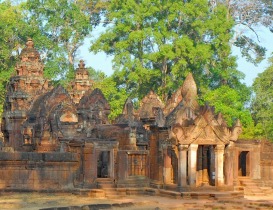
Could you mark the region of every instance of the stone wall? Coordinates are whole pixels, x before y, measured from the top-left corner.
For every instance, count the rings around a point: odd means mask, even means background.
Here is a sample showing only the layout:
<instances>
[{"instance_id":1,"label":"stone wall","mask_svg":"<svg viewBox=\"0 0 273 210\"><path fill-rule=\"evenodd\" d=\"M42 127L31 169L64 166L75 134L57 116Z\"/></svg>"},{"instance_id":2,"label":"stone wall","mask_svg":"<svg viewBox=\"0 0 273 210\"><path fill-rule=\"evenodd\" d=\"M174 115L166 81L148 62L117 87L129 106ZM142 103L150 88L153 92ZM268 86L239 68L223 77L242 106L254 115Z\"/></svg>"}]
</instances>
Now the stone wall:
<instances>
[{"instance_id":1,"label":"stone wall","mask_svg":"<svg viewBox=\"0 0 273 210\"><path fill-rule=\"evenodd\" d=\"M262 180L267 181L273 180L272 179L273 175L273 143L265 140L261 142L261 176ZM272 183L273 186L273 181L271 181Z\"/></svg>"},{"instance_id":2,"label":"stone wall","mask_svg":"<svg viewBox=\"0 0 273 210\"><path fill-rule=\"evenodd\" d=\"M78 154L74 153L45 153L23 152L8 153L6 152L0 152L0 189L3 190L38 190L36 191L49 190L71 189L74 187L73 184L80 175L80 169L79 165L80 163Z\"/></svg>"}]
</instances>

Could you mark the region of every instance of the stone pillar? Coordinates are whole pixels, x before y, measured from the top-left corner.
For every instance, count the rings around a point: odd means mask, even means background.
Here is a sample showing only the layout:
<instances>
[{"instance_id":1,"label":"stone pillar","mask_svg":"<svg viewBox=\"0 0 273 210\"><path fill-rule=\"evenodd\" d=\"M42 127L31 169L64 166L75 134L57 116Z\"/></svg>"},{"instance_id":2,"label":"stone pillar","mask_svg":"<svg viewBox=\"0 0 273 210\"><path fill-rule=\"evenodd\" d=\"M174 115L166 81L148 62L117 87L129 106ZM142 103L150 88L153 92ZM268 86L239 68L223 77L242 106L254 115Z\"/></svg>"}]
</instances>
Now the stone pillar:
<instances>
[{"instance_id":1,"label":"stone pillar","mask_svg":"<svg viewBox=\"0 0 273 210\"><path fill-rule=\"evenodd\" d=\"M197 158L197 153L198 145L196 144L192 144L189 146L188 153L188 169L189 185L192 186L196 186L196 174Z\"/></svg>"},{"instance_id":2,"label":"stone pillar","mask_svg":"<svg viewBox=\"0 0 273 210\"><path fill-rule=\"evenodd\" d=\"M86 147L82 147L81 154L82 152L83 158L82 156L83 160L82 172L84 175L84 182L88 184L91 184L93 182L94 176L93 170L94 170L92 166L94 161L92 161L93 155L93 145L88 143L84 146Z\"/></svg>"},{"instance_id":3,"label":"stone pillar","mask_svg":"<svg viewBox=\"0 0 273 210\"><path fill-rule=\"evenodd\" d=\"M115 155L114 149L111 149L109 153L111 153L108 155L110 155L109 159L108 170L108 174L109 178L113 178L113 180L115 176L114 173L114 164L115 166L114 159L115 161L114 153Z\"/></svg>"},{"instance_id":4,"label":"stone pillar","mask_svg":"<svg viewBox=\"0 0 273 210\"><path fill-rule=\"evenodd\" d=\"M233 185L235 186L240 184L238 178L239 161L239 153L238 148L234 148L233 155L234 153L234 157L232 158L233 162Z\"/></svg>"},{"instance_id":5,"label":"stone pillar","mask_svg":"<svg viewBox=\"0 0 273 210\"><path fill-rule=\"evenodd\" d=\"M67 152L67 146L66 141L60 141L60 151L61 153L66 152Z\"/></svg>"},{"instance_id":6,"label":"stone pillar","mask_svg":"<svg viewBox=\"0 0 273 210\"><path fill-rule=\"evenodd\" d=\"M235 151L234 144L235 143L231 142L230 143L227 147L226 152L225 150L224 161L224 168L225 180L225 184L229 186L232 186L234 181L234 169L235 171L234 167L235 162L234 164L235 158L233 157L237 157Z\"/></svg>"},{"instance_id":7,"label":"stone pillar","mask_svg":"<svg viewBox=\"0 0 273 210\"><path fill-rule=\"evenodd\" d=\"M178 186L181 187L186 187L187 185L187 155L188 145L178 145L178 152L179 150L178 159Z\"/></svg>"},{"instance_id":8,"label":"stone pillar","mask_svg":"<svg viewBox=\"0 0 273 210\"><path fill-rule=\"evenodd\" d=\"M215 184L216 186L220 186L224 185L224 151L225 145L217 145L215 149Z\"/></svg>"},{"instance_id":9,"label":"stone pillar","mask_svg":"<svg viewBox=\"0 0 273 210\"><path fill-rule=\"evenodd\" d=\"M203 168L203 153L202 155L203 148L204 146L199 145L197 151L197 173L196 186L200 186L202 184L203 180L202 174L203 170L202 172Z\"/></svg>"},{"instance_id":10,"label":"stone pillar","mask_svg":"<svg viewBox=\"0 0 273 210\"><path fill-rule=\"evenodd\" d=\"M208 167L208 154L207 156L208 150L208 146L203 146L202 157L202 183L204 185L209 185Z\"/></svg>"},{"instance_id":11,"label":"stone pillar","mask_svg":"<svg viewBox=\"0 0 273 210\"><path fill-rule=\"evenodd\" d=\"M168 184L171 183L171 158L168 154L168 146L169 145L165 144L163 146L162 144L163 154L164 163L163 168L163 178L164 184Z\"/></svg>"},{"instance_id":12,"label":"stone pillar","mask_svg":"<svg viewBox=\"0 0 273 210\"><path fill-rule=\"evenodd\" d=\"M256 179L260 179L261 177L260 160L261 159L260 156L260 147L261 147L260 143L257 143L253 149L253 151L249 154L251 155L250 157L251 159L250 158L251 165L250 163L251 174L250 172L251 178Z\"/></svg>"}]
</instances>

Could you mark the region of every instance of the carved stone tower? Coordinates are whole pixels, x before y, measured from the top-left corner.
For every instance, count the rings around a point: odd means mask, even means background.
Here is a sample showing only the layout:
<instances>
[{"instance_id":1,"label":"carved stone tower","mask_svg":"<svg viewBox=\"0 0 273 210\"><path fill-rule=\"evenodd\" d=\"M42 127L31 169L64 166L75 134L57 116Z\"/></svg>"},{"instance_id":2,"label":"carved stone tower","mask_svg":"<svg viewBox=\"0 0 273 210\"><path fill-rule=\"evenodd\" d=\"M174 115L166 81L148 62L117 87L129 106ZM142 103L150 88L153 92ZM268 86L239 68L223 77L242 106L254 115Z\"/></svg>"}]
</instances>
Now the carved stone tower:
<instances>
[{"instance_id":1,"label":"carved stone tower","mask_svg":"<svg viewBox=\"0 0 273 210\"><path fill-rule=\"evenodd\" d=\"M4 143L6 148L12 147L16 150L21 150L21 148L25 142L23 138L21 124L25 121L28 112L35 98L49 90L49 81L43 77L43 71L44 67L40 59L40 56L38 52L34 47L33 39L29 39L26 43L26 47L22 50L20 56L20 60L17 64L15 68L16 71L15 76L12 76L7 86L7 93L4 106L2 121L2 131L4 135Z\"/></svg>"},{"instance_id":2,"label":"carved stone tower","mask_svg":"<svg viewBox=\"0 0 273 210\"><path fill-rule=\"evenodd\" d=\"M72 99L76 105L77 104L78 104L80 100L85 93L87 91L92 89L93 84L92 80L89 79L89 73L87 69L85 67L84 61L80 59L80 63L79 63L75 73L75 80L70 84L72 85L68 88Z\"/></svg>"}]
</instances>

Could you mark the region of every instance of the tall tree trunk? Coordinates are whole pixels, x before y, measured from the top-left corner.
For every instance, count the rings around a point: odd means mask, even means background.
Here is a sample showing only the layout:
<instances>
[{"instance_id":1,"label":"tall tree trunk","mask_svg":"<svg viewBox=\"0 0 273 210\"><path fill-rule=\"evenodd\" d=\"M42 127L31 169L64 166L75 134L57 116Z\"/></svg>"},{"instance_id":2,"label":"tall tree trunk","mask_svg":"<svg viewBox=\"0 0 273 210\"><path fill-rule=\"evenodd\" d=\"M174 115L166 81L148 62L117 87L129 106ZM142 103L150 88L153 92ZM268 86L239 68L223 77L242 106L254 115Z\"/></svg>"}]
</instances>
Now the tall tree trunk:
<instances>
[{"instance_id":1,"label":"tall tree trunk","mask_svg":"<svg viewBox=\"0 0 273 210\"><path fill-rule=\"evenodd\" d=\"M167 98L168 96L166 91L167 87L167 62L166 58L165 58L162 63L162 71L161 69L162 73L162 91L161 95L163 100L166 101L167 101Z\"/></svg>"}]
</instances>

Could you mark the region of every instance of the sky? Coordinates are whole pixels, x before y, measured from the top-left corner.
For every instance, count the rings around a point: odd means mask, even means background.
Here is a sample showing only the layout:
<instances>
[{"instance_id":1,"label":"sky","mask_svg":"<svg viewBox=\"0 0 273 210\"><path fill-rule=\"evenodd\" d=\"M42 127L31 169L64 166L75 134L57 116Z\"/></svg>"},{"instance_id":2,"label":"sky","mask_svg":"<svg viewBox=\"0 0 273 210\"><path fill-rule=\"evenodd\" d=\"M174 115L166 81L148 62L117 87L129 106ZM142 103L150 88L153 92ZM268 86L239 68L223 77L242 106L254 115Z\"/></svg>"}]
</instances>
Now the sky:
<instances>
[{"instance_id":1,"label":"sky","mask_svg":"<svg viewBox=\"0 0 273 210\"><path fill-rule=\"evenodd\" d=\"M273 33L268 30L269 29L263 28L258 28L257 31L258 37L259 35L260 45L267 48L266 58L260 64L256 66L248 62L240 56L240 51L237 47L232 49L233 53L237 58L238 70L245 74L245 78L242 82L246 83L246 85L251 86L253 82L257 75L265 70L269 66L268 62L268 58L269 58L273 51L273 42L272 44L273 37ZM85 60L86 66L90 66L97 70L101 70L109 76L109 75L113 74L112 65L111 60L112 62L113 57L109 56L102 52L95 55L89 51L90 43L91 38L87 38L84 43L84 44L80 49L79 54L79 58ZM101 28L96 28L93 32L93 37L98 37L100 33L104 30ZM257 37L253 34L249 36L254 39Z\"/></svg>"}]
</instances>

